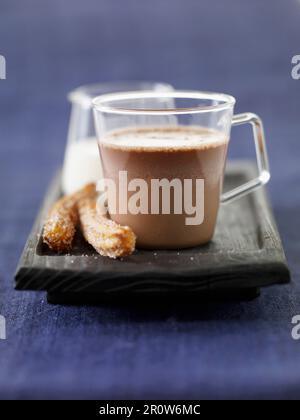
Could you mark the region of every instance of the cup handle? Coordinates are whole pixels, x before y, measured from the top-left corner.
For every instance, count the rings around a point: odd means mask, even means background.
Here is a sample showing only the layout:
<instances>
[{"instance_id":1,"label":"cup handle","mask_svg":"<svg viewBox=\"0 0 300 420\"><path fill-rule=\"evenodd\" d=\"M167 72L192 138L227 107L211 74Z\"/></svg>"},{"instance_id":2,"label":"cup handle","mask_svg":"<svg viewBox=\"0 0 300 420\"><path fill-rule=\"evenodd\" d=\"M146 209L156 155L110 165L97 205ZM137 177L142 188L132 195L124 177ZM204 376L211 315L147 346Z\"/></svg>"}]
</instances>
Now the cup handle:
<instances>
[{"instance_id":1,"label":"cup handle","mask_svg":"<svg viewBox=\"0 0 300 420\"><path fill-rule=\"evenodd\" d=\"M222 194L221 199L221 203L227 203L235 199L247 194L252 191L264 185L269 181L270 177L269 165L264 133L263 124L260 118L256 114L250 113L244 113L232 116L232 126L235 126L247 123L252 125L253 136L255 145L257 163L258 167L258 176L255 178L227 192Z\"/></svg>"}]
</instances>

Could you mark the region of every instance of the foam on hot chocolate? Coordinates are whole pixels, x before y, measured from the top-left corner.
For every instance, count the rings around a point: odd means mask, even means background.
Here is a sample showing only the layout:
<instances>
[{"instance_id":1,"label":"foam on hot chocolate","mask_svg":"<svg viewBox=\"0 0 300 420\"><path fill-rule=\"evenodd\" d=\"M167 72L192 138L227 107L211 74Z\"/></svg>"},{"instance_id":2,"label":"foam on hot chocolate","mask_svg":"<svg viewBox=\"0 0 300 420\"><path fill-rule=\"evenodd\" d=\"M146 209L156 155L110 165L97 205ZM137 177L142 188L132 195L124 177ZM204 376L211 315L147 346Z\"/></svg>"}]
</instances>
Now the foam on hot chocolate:
<instances>
[{"instance_id":1,"label":"foam on hot chocolate","mask_svg":"<svg viewBox=\"0 0 300 420\"><path fill-rule=\"evenodd\" d=\"M189 150L213 148L227 142L227 137L222 133L218 131L201 127L193 126L160 126L152 127L144 127L116 130L110 133L101 139L102 146L121 149L125 151L168 151Z\"/></svg>"}]
</instances>

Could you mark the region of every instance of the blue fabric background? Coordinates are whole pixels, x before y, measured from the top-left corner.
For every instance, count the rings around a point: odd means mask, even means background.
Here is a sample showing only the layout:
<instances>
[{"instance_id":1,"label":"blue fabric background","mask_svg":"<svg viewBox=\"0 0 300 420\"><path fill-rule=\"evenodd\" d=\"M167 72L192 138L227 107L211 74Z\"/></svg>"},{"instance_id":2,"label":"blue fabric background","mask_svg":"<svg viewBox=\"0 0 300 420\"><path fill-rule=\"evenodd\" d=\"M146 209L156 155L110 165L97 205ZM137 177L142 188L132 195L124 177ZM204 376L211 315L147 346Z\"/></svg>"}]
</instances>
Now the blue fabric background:
<instances>
[{"instance_id":1,"label":"blue fabric background","mask_svg":"<svg viewBox=\"0 0 300 420\"><path fill-rule=\"evenodd\" d=\"M291 78L291 57L300 53L300 0L217 1L213 0L85 0L44 1L32 0L0 0L0 53L7 58L7 80L0 82L0 313L7 318L7 341L0 341L0 398L125 398L149 397L190 398L300 398L300 342L291 339L291 317L300 313L300 247L299 230L300 190L299 156L300 150L299 121L300 82ZM290 285L263 290L260 298L249 303L201 304L197 307L169 305L164 309L140 310L111 307L72 307L47 305L44 294L15 292L12 287L14 270L49 180L62 159L68 123L69 107L65 98L69 90L83 83L112 81L123 79L144 79L168 81L177 87L229 92L238 98L236 112L251 111L258 113L264 119L272 171L272 180L268 188L294 280ZM253 156L250 132L235 128L231 145L231 157Z\"/></svg>"}]
</instances>

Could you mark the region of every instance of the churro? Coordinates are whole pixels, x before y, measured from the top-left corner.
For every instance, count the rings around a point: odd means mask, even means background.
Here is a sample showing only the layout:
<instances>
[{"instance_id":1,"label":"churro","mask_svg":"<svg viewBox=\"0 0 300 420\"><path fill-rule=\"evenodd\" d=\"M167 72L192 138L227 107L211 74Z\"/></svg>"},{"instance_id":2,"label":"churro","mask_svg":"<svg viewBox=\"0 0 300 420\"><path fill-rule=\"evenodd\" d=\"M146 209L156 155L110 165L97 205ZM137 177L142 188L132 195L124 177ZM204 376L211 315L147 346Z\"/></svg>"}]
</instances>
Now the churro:
<instances>
[{"instance_id":1,"label":"churro","mask_svg":"<svg viewBox=\"0 0 300 420\"><path fill-rule=\"evenodd\" d=\"M89 196L95 194L95 184L89 184L77 192L73 194L65 196L56 202L49 213L43 229L43 242L47 244L51 250L59 252L65 252L71 249L78 221L78 213L77 204L79 200Z\"/></svg>"},{"instance_id":2,"label":"churro","mask_svg":"<svg viewBox=\"0 0 300 420\"><path fill-rule=\"evenodd\" d=\"M82 232L87 242L91 244L98 253L103 256L107 256L111 258L123 257L131 254L135 248L136 237L132 230L127 226L122 226L102 215L96 210L96 195L78 200L78 208L80 221Z\"/></svg>"}]
</instances>

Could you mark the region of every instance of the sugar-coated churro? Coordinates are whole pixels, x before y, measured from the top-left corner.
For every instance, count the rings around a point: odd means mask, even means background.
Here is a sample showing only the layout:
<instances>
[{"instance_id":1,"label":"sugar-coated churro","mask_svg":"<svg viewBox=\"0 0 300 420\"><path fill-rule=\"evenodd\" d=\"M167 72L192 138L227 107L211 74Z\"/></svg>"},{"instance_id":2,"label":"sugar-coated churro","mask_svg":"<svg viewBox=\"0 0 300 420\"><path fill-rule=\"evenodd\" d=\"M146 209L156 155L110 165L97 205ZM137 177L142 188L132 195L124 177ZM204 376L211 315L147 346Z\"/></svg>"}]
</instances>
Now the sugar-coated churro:
<instances>
[{"instance_id":1,"label":"sugar-coated churro","mask_svg":"<svg viewBox=\"0 0 300 420\"><path fill-rule=\"evenodd\" d=\"M82 232L87 242L91 244L98 253L103 256L107 256L111 258L123 257L131 254L135 248L136 237L132 230L127 226L122 226L102 215L96 210L96 195L93 197L89 196L78 201L78 208L80 221Z\"/></svg>"},{"instance_id":2,"label":"sugar-coated churro","mask_svg":"<svg viewBox=\"0 0 300 420\"><path fill-rule=\"evenodd\" d=\"M70 250L72 245L78 221L78 213L77 204L79 200L95 194L95 184L89 184L74 194L65 196L56 202L50 211L44 226L43 235L43 242L47 244L52 251L63 252Z\"/></svg>"}]
</instances>

